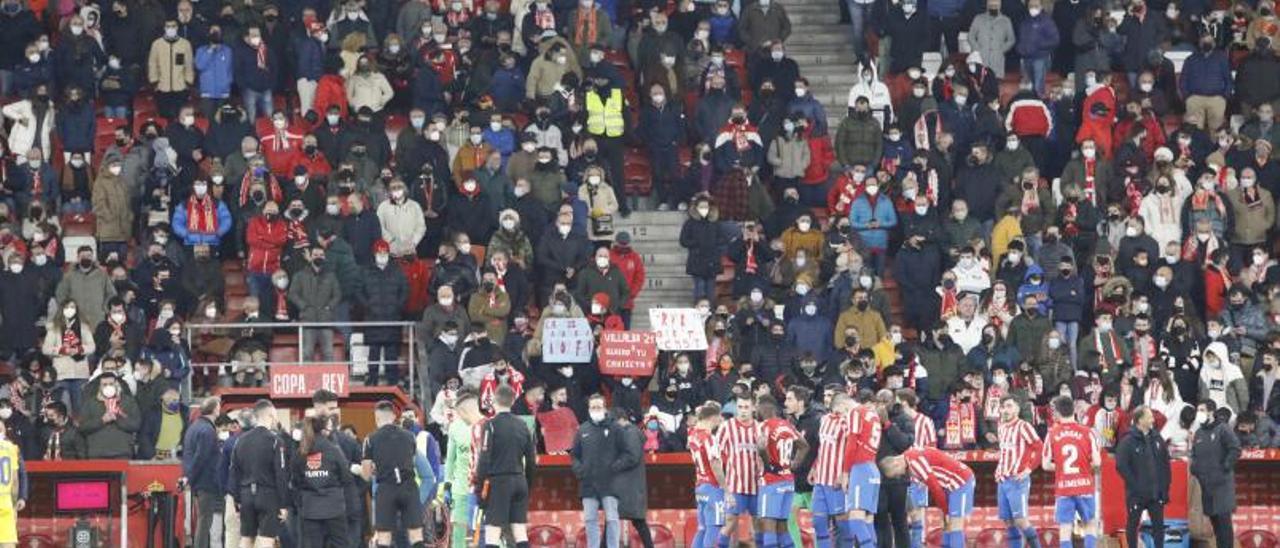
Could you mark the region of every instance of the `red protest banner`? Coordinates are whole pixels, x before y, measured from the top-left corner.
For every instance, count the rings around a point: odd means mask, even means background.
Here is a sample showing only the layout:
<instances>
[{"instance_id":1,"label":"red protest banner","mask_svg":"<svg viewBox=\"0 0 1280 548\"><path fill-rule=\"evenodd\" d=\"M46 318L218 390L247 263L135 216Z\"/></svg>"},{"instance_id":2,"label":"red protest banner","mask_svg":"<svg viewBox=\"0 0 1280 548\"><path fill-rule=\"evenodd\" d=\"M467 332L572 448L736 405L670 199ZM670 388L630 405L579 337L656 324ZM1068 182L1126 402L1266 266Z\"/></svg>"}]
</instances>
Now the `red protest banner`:
<instances>
[{"instance_id":1,"label":"red protest banner","mask_svg":"<svg viewBox=\"0 0 1280 548\"><path fill-rule=\"evenodd\" d=\"M653 374L657 351L657 333L649 331L603 331L600 336L599 351L599 368L602 374L614 376L648 376Z\"/></svg>"},{"instance_id":2,"label":"red protest banner","mask_svg":"<svg viewBox=\"0 0 1280 548\"><path fill-rule=\"evenodd\" d=\"M340 397L347 397L349 393L349 366L345 364L320 364L316 365L274 365L269 368L270 377L269 398L310 398L315 390L322 388L332 391Z\"/></svg>"},{"instance_id":3,"label":"red protest banner","mask_svg":"<svg viewBox=\"0 0 1280 548\"><path fill-rule=\"evenodd\" d=\"M551 454L567 453L572 447L579 424L571 409L567 407L562 407L556 410L537 414L537 421L541 428L544 441L547 452Z\"/></svg>"}]
</instances>

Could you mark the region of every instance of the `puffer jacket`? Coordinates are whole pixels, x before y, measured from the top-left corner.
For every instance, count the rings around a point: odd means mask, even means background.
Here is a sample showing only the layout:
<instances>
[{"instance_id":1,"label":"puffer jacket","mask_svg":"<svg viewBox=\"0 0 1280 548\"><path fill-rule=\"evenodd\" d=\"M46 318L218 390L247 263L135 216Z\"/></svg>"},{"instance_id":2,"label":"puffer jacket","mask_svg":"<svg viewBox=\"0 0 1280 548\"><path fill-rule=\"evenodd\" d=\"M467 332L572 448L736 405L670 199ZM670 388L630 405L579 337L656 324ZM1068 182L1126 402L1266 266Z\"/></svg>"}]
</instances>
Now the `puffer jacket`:
<instances>
[{"instance_id":1,"label":"puffer jacket","mask_svg":"<svg viewBox=\"0 0 1280 548\"><path fill-rule=\"evenodd\" d=\"M283 249L288 240L286 222L278 218L273 221L268 221L265 216L259 215L249 221L246 233L246 243L249 251L246 263L246 268L250 273L269 274L280 268Z\"/></svg>"},{"instance_id":2,"label":"puffer jacket","mask_svg":"<svg viewBox=\"0 0 1280 548\"><path fill-rule=\"evenodd\" d=\"M342 295L337 278L332 272L326 271L317 272L312 268L308 267L301 270L294 275L288 291L288 301L299 309L298 320L306 322L322 322L335 320L335 309L341 301Z\"/></svg>"},{"instance_id":3,"label":"puffer jacket","mask_svg":"<svg viewBox=\"0 0 1280 548\"><path fill-rule=\"evenodd\" d=\"M714 206L707 218L696 218L695 207L688 210L690 216L682 226L679 240L681 246L688 251L685 274L699 278L714 278L724 270L721 261L722 249L725 243L723 235L718 226L718 214Z\"/></svg>"},{"instance_id":4,"label":"puffer jacket","mask_svg":"<svg viewBox=\"0 0 1280 548\"><path fill-rule=\"evenodd\" d=\"M880 125L873 116L849 116L842 120L836 132L835 147L837 160L844 166L861 165L872 166L878 164L882 151L883 142Z\"/></svg>"},{"instance_id":5,"label":"puffer jacket","mask_svg":"<svg viewBox=\"0 0 1280 548\"><path fill-rule=\"evenodd\" d=\"M130 201L130 192L121 177L111 174L109 170L102 168L94 185L92 196L92 206L96 217L95 234L100 242L127 242L132 234L134 216Z\"/></svg>"},{"instance_id":6,"label":"puffer jacket","mask_svg":"<svg viewBox=\"0 0 1280 548\"><path fill-rule=\"evenodd\" d=\"M421 208L416 201L406 199L401 203L397 204L389 199L378 205L377 214L382 230L382 236L390 245L391 254L396 257L416 254L417 243L425 236L426 230L425 219Z\"/></svg>"},{"instance_id":7,"label":"puffer jacket","mask_svg":"<svg viewBox=\"0 0 1280 548\"><path fill-rule=\"evenodd\" d=\"M527 266L531 266L534 258L534 250L529 239L520 228L518 219L516 229L509 231L501 228L493 233L487 245L487 254L491 256L498 252L504 252L514 262Z\"/></svg>"},{"instance_id":8,"label":"puffer jacket","mask_svg":"<svg viewBox=\"0 0 1280 548\"><path fill-rule=\"evenodd\" d=\"M133 396L123 392L118 397L119 413L114 421L104 423L102 419L106 411L106 404L96 396L85 399L79 411L80 421L80 433L84 435L87 449L87 457L93 459L132 459L134 438L141 425L142 418L140 410Z\"/></svg>"},{"instance_id":9,"label":"puffer jacket","mask_svg":"<svg viewBox=\"0 0 1280 548\"><path fill-rule=\"evenodd\" d=\"M194 62L192 46L188 40L181 38L171 41L159 37L152 43L148 59L148 79L160 92L177 92L186 91L195 79Z\"/></svg>"},{"instance_id":10,"label":"puffer jacket","mask_svg":"<svg viewBox=\"0 0 1280 548\"><path fill-rule=\"evenodd\" d=\"M367 106L375 112L380 112L394 96L394 90L384 75L375 71L364 73L358 72L350 76L346 81L345 85L349 108L356 110Z\"/></svg>"},{"instance_id":11,"label":"puffer jacket","mask_svg":"<svg viewBox=\"0 0 1280 548\"><path fill-rule=\"evenodd\" d=\"M799 178L804 176L809 166L811 153L808 142L803 139L779 137L770 144L767 158L769 163L774 169L774 176L785 178Z\"/></svg>"}]
</instances>

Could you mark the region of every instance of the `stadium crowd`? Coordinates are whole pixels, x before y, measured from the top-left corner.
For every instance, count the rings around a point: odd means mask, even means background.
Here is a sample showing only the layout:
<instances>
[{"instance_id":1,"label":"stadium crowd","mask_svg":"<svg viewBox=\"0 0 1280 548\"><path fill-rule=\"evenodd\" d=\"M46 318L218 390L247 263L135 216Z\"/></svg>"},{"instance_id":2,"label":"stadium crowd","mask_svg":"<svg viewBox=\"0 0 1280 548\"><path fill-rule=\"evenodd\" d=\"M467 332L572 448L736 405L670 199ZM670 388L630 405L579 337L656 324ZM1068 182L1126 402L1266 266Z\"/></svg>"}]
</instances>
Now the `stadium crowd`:
<instances>
[{"instance_id":1,"label":"stadium crowd","mask_svg":"<svg viewBox=\"0 0 1280 548\"><path fill-rule=\"evenodd\" d=\"M0 392L0 418L25 459L193 458L190 442L213 448L254 424L199 400L224 386L261 386L276 338L295 332L255 323L334 322L344 327L302 329L302 360L333 361L359 332L370 353L365 385L407 385L406 349L414 348L422 416L404 425L433 434L435 476L465 497L471 482L448 476L441 464L467 432L455 433L457 395L474 389L485 414L501 386L513 389L519 416L569 408L585 432L616 419L638 426L644 452L684 452L707 401L731 417L745 400L774 398L773 412L813 427L841 393L865 403L867 391L910 389L910 404L935 425L940 450L998 449L1003 401L1011 395L1040 438L1061 419L1053 401L1065 396L1105 450L1113 451L1146 408L1174 458L1186 458L1203 429L1233 435L1242 447L1280 448L1280 270L1276 210L1280 164L1271 154L1280 133L1280 27L1272 1L859 1L840 2L859 59L846 113L828 113L786 46L792 28L785 1L425 0L95 2L0 0L0 81L4 135L0 142L0 356L11 364ZM547 318L585 318L594 331L628 328L645 283L644 254L614 222L641 207L686 213L679 239L695 289L684 303L705 318L706 351L661 353L654 378L602 376L594 364L542 364L540 340ZM395 327L359 327L359 321L417 321L415 346ZM905 410L893 394L881 411L890 424ZM229 298L229 280L243 277L249 296ZM610 421L591 408L607 394Z\"/></svg>"}]
</instances>

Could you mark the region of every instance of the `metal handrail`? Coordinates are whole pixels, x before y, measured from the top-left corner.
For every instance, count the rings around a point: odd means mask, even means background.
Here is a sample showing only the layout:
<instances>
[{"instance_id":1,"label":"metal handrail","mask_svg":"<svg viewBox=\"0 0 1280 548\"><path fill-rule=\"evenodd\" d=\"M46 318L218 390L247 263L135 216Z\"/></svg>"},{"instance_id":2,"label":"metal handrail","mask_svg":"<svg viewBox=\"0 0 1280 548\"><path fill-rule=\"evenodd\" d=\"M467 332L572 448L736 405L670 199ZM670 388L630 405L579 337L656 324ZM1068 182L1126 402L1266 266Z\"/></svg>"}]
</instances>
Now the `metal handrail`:
<instances>
[{"instance_id":1,"label":"metal handrail","mask_svg":"<svg viewBox=\"0 0 1280 548\"><path fill-rule=\"evenodd\" d=\"M297 333L298 360L293 362L282 362L278 364L301 365L323 363L346 363L349 367L352 363L349 344L346 360L317 361L304 359L306 354L303 335L303 329L348 327L352 329L383 328L397 327L407 331L408 356L402 359L391 361L379 361L384 364L408 364L409 393L416 395L416 341L417 322L409 321L349 321L345 322L268 322L210 323L184 323L183 328L186 333L188 348L193 348L194 337L202 332L212 330L260 329L266 330L285 329L294 329ZM229 362L196 362L192 360L191 365L193 370L198 367L219 367L233 365ZM189 374L184 382L184 399L189 399L191 393L192 375ZM264 369L269 369L272 364L269 358L263 365Z\"/></svg>"}]
</instances>

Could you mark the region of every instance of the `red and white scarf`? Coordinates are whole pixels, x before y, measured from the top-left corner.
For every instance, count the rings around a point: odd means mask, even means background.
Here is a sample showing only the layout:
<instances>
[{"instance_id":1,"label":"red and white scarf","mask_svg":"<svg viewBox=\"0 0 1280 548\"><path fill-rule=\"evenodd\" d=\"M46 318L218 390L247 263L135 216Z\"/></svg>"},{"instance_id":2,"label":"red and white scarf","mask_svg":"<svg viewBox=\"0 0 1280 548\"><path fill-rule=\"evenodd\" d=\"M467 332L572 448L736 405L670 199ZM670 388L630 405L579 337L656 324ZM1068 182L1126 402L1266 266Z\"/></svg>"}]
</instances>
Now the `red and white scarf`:
<instances>
[{"instance_id":1,"label":"red and white scarf","mask_svg":"<svg viewBox=\"0 0 1280 548\"><path fill-rule=\"evenodd\" d=\"M187 227L190 232L196 234L216 234L219 228L217 214L217 208L212 197L207 195L201 198L193 194L188 198L187 207Z\"/></svg>"},{"instance_id":2,"label":"red and white scarf","mask_svg":"<svg viewBox=\"0 0 1280 548\"><path fill-rule=\"evenodd\" d=\"M971 401L967 403L963 402L958 395L953 395L950 400L949 411L944 427L945 431L943 449L961 449L972 446L976 441L976 404Z\"/></svg>"}]
</instances>

